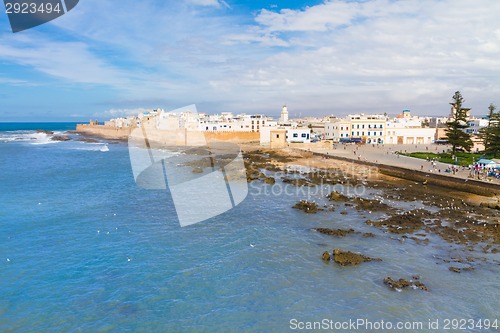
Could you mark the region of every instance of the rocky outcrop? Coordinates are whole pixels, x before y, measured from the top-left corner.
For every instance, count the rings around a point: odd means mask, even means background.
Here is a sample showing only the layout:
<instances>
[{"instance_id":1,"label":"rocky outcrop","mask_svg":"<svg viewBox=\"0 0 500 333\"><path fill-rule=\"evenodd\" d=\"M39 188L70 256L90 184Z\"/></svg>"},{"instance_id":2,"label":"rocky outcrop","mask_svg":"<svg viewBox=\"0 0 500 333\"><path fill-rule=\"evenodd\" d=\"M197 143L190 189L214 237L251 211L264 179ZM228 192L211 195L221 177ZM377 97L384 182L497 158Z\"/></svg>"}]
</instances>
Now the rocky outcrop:
<instances>
[{"instance_id":1,"label":"rocky outcrop","mask_svg":"<svg viewBox=\"0 0 500 333\"><path fill-rule=\"evenodd\" d=\"M332 236L343 237L349 234L356 233L354 230L355 229L338 229L320 228L315 228L311 230L313 230L318 232L324 234Z\"/></svg>"},{"instance_id":2,"label":"rocky outcrop","mask_svg":"<svg viewBox=\"0 0 500 333\"><path fill-rule=\"evenodd\" d=\"M333 252L333 261L342 266L358 265L364 262L373 261L382 261L382 259L378 258L372 258L361 254L348 251L344 251L339 249L334 249Z\"/></svg>"},{"instance_id":3,"label":"rocky outcrop","mask_svg":"<svg viewBox=\"0 0 500 333\"><path fill-rule=\"evenodd\" d=\"M90 143L98 143L101 142L95 139L83 137L81 138L79 138L75 141Z\"/></svg>"},{"instance_id":4,"label":"rocky outcrop","mask_svg":"<svg viewBox=\"0 0 500 333\"><path fill-rule=\"evenodd\" d=\"M389 276L384 279L384 284L388 285L390 288L395 290L400 291L406 288L420 289L425 291L429 291L429 290L424 284L419 281L419 277L414 275L413 279L408 280L401 278L398 280L394 280Z\"/></svg>"},{"instance_id":5,"label":"rocky outcrop","mask_svg":"<svg viewBox=\"0 0 500 333\"><path fill-rule=\"evenodd\" d=\"M332 191L331 193L327 195L327 197L330 201L341 202L346 202L350 200L350 198L338 192Z\"/></svg>"},{"instance_id":6,"label":"rocky outcrop","mask_svg":"<svg viewBox=\"0 0 500 333\"><path fill-rule=\"evenodd\" d=\"M55 141L68 141L72 139L68 136L64 135L56 135L50 138L52 139L50 140Z\"/></svg>"},{"instance_id":7,"label":"rocky outcrop","mask_svg":"<svg viewBox=\"0 0 500 333\"><path fill-rule=\"evenodd\" d=\"M316 213L320 210L322 210L323 209L319 208L317 204L313 202L310 202L305 200L301 200L292 207L293 208L301 210L307 213Z\"/></svg>"},{"instance_id":8,"label":"rocky outcrop","mask_svg":"<svg viewBox=\"0 0 500 333\"><path fill-rule=\"evenodd\" d=\"M381 211L385 212L390 210L391 208L387 205L377 200L358 198L360 197L353 199L353 201L356 205L356 209L359 211Z\"/></svg>"},{"instance_id":9,"label":"rocky outcrop","mask_svg":"<svg viewBox=\"0 0 500 333\"><path fill-rule=\"evenodd\" d=\"M383 221L376 222L369 220L365 221L369 225L375 226L383 229L387 229L389 232L398 234L411 233L422 229L425 225L422 219L429 218L433 215L425 210L419 209L409 211L402 214L395 215Z\"/></svg>"},{"instance_id":10,"label":"rocky outcrop","mask_svg":"<svg viewBox=\"0 0 500 333\"><path fill-rule=\"evenodd\" d=\"M290 184L300 187L301 186L308 186L310 187L315 186L314 184L310 182L306 179L300 178L291 178L285 177L283 178L282 179L283 183L287 183Z\"/></svg>"},{"instance_id":11,"label":"rocky outcrop","mask_svg":"<svg viewBox=\"0 0 500 333\"><path fill-rule=\"evenodd\" d=\"M275 184L275 179L272 177L267 177L264 179L264 183L272 185Z\"/></svg>"}]
</instances>

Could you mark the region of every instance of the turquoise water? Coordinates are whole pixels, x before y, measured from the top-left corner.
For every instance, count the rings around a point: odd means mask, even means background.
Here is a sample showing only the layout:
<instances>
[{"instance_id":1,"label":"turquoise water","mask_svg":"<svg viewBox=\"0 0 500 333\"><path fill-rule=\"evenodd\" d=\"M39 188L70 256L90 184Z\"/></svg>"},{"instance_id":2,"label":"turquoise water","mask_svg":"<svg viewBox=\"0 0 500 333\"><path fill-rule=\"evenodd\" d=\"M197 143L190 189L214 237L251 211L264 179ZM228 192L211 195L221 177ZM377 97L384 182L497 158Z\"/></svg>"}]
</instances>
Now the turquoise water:
<instances>
[{"instance_id":1,"label":"turquoise water","mask_svg":"<svg viewBox=\"0 0 500 333\"><path fill-rule=\"evenodd\" d=\"M447 265L434 257L453 254L498 260L498 255L467 253L435 237L428 246L391 239L381 231L365 224L367 213L348 208L349 215L340 215L341 209L308 215L290 207L305 195L267 195L270 185L254 184L244 202L232 210L204 222L184 228L180 227L168 191L143 190L134 184L126 143L51 142L45 134L34 133L33 128L20 125L0 131L0 332L292 332L290 320L306 321L364 319L372 321L422 321L426 332L437 331L426 326L429 320L439 320L442 332L445 318L499 319L500 265L476 261L476 270L459 274L450 272ZM337 247L380 257L385 261L366 263L356 267L340 267L320 261L322 252ZM381 281L389 275L395 278L417 275L432 291L408 290L399 293L388 289ZM335 238L310 231L315 227L351 227L357 230L377 234L373 239L354 236ZM51 130L68 130L64 124L36 124ZM410 207L420 203L398 203ZM318 194L311 199L323 200ZM369 218L381 216L374 213Z\"/></svg>"}]
</instances>

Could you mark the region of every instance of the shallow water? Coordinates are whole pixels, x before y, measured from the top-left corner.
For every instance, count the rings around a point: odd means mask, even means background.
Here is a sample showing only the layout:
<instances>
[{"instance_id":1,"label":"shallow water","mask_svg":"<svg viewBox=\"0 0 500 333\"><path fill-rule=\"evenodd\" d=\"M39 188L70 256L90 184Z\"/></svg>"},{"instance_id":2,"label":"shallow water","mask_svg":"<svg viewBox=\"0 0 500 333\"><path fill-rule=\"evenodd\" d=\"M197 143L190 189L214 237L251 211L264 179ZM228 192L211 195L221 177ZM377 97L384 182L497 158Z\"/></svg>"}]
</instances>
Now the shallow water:
<instances>
[{"instance_id":1,"label":"shallow water","mask_svg":"<svg viewBox=\"0 0 500 333\"><path fill-rule=\"evenodd\" d=\"M325 318L340 321L362 318L372 321L421 321L425 332L437 331L427 327L429 320L440 320L440 331L446 318L499 319L500 297L500 266L476 260L474 271L457 274L449 271L446 263L436 257L450 258L450 253L499 260L499 256L466 252L434 235L428 245L420 245L411 240L403 242L363 223L367 218L376 219L381 213L357 212L354 207L347 207L348 215L339 214L344 208L309 215L291 208L303 195L272 195L272 186L253 182L247 199L234 209L204 222L184 228L180 227L168 191L143 190L134 184L126 144L108 144L109 151L100 151L104 143L65 142L43 143L44 139L6 140L20 133L4 132L0 134L0 317L0 332L52 331L57 332L239 332L291 332L290 320L319 321ZM321 261L322 251L340 248L382 258L383 262L368 262L356 267L343 267ZM384 277L408 278L418 274L431 291L412 290L392 291L383 284ZM310 230L317 227L346 228L375 233L376 237L365 238L358 234L336 239ZM397 203L402 208L423 205L418 203ZM309 199L327 203L325 199L317 195Z\"/></svg>"}]
</instances>

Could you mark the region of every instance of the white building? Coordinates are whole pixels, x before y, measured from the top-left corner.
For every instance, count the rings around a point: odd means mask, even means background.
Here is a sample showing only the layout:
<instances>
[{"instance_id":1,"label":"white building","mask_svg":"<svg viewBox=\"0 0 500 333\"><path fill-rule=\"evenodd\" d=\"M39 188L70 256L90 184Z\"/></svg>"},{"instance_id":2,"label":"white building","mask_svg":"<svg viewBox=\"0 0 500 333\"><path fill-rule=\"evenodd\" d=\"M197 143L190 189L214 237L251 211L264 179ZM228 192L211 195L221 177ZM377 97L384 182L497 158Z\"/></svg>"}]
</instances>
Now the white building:
<instances>
[{"instance_id":1,"label":"white building","mask_svg":"<svg viewBox=\"0 0 500 333\"><path fill-rule=\"evenodd\" d=\"M434 142L435 135L437 130L434 128L410 127L404 126L404 124L392 122L387 122L386 129L385 144L430 144Z\"/></svg>"},{"instance_id":2,"label":"white building","mask_svg":"<svg viewBox=\"0 0 500 333\"><path fill-rule=\"evenodd\" d=\"M278 133L278 131L284 132L286 141L288 143L311 143L311 129L304 127L284 126L280 126L274 123L274 126L265 126L261 128L260 135L260 144L264 146L270 145L272 138L273 133Z\"/></svg>"},{"instance_id":3,"label":"white building","mask_svg":"<svg viewBox=\"0 0 500 333\"><path fill-rule=\"evenodd\" d=\"M474 135L478 135L480 130L488 126L488 119L476 118L472 118L468 120L467 124L469 127L465 129L465 132Z\"/></svg>"},{"instance_id":4,"label":"white building","mask_svg":"<svg viewBox=\"0 0 500 333\"><path fill-rule=\"evenodd\" d=\"M360 115L349 115L348 118L350 121L350 138L361 138L364 142L369 143L376 143L383 144L385 141L385 137L386 117L383 115L366 115L362 114Z\"/></svg>"},{"instance_id":5,"label":"white building","mask_svg":"<svg viewBox=\"0 0 500 333\"><path fill-rule=\"evenodd\" d=\"M324 128L325 128L324 133L325 139L332 139L335 143L343 140L349 139L351 135L351 124L350 120L344 119L337 119L336 121L330 122L325 123Z\"/></svg>"},{"instance_id":6,"label":"white building","mask_svg":"<svg viewBox=\"0 0 500 333\"><path fill-rule=\"evenodd\" d=\"M311 131L308 127L302 128L291 128L291 127L286 129L286 139L288 143L309 143L311 138L310 137Z\"/></svg>"},{"instance_id":7,"label":"white building","mask_svg":"<svg viewBox=\"0 0 500 333\"><path fill-rule=\"evenodd\" d=\"M263 145L268 145L270 144L271 136L271 131L278 128L278 125L276 121L268 121L264 126L260 128L260 144Z\"/></svg>"}]
</instances>

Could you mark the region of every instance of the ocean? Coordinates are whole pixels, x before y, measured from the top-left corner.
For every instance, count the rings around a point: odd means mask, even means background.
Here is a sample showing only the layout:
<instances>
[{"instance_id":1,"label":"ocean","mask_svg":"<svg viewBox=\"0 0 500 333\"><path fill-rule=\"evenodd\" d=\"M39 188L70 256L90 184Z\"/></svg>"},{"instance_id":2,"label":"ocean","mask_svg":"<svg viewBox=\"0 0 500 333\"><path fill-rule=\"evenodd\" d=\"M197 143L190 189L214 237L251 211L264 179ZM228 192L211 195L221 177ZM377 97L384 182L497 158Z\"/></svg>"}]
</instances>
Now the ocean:
<instances>
[{"instance_id":1,"label":"ocean","mask_svg":"<svg viewBox=\"0 0 500 333\"><path fill-rule=\"evenodd\" d=\"M309 198L307 192L281 193L269 191L272 185L253 182L246 199L235 208L201 223L181 228L168 190L145 190L135 185L126 143L114 141L83 142L73 133L73 140L62 142L50 141L50 134L36 133L36 129L50 130L60 134L75 127L73 123L0 124L0 332L313 332L312 328L327 332L368 332L391 323L394 333L406 330L394 328L397 323L416 325L407 332L435 332L453 328L453 320L473 320L473 328L455 331L496 332L494 328L485 329L486 320L500 324L499 254L472 253L432 235L429 244L419 244L409 240L404 243L365 223L368 214L347 206L348 214L343 216L340 209L310 214L291 208L299 199L308 199L323 203L326 199L318 193ZM382 258L382 262L368 262L352 268L321 261L322 252L340 248ZM383 284L384 277L407 278L418 275L431 291L413 290L394 291ZM476 256L476 270L456 274L439 258L451 255ZM347 228L374 233L375 237L368 238L358 235L337 238L311 231L316 227ZM423 206L420 202L395 203L412 208ZM369 219L381 218L384 214L372 212ZM477 324L480 319L483 323L481 330ZM367 189L367 196L376 191ZM359 324L354 330L351 322Z\"/></svg>"}]
</instances>

